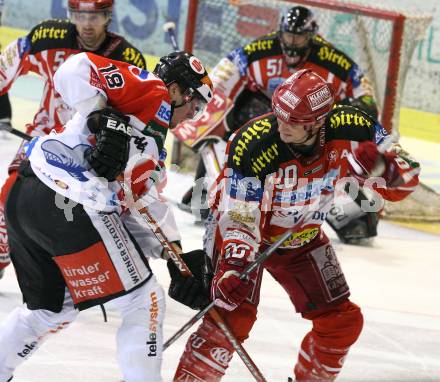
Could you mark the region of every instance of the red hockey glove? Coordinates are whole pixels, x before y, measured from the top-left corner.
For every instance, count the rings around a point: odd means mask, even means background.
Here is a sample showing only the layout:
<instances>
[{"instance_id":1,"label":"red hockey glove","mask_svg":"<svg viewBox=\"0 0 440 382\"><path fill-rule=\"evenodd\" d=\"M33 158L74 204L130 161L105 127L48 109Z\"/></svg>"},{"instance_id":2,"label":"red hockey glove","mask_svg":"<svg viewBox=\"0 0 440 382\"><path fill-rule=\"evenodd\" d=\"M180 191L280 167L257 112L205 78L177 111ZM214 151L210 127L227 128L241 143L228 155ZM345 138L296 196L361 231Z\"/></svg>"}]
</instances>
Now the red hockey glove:
<instances>
[{"instance_id":1,"label":"red hockey glove","mask_svg":"<svg viewBox=\"0 0 440 382\"><path fill-rule=\"evenodd\" d=\"M211 288L211 292L216 306L231 311L237 308L246 298L252 289L252 285L249 281L241 280L239 279L240 274L238 270L234 269L228 264L221 264L212 281Z\"/></svg>"},{"instance_id":2,"label":"red hockey glove","mask_svg":"<svg viewBox=\"0 0 440 382\"><path fill-rule=\"evenodd\" d=\"M350 168L352 175L362 183L369 177L382 177L388 185L392 183L400 176L394 161L396 154L391 152L380 153L376 144L370 141L366 141L360 143L351 157L348 157Z\"/></svg>"}]
</instances>

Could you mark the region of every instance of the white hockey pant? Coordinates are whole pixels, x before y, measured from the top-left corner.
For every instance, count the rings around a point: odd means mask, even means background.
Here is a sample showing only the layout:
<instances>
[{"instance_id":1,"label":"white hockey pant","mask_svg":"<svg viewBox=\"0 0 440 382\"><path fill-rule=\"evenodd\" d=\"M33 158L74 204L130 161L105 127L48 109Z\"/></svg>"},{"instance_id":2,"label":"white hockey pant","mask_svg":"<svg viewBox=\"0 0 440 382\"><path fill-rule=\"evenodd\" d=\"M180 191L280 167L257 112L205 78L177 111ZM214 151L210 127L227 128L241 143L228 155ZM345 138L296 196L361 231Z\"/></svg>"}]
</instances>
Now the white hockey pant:
<instances>
[{"instance_id":1,"label":"white hockey pant","mask_svg":"<svg viewBox=\"0 0 440 382\"><path fill-rule=\"evenodd\" d=\"M117 334L117 342L118 362L125 382L162 382L160 371L162 359L163 330L162 326L165 310L165 296L162 288L153 276L146 284L130 293L112 301L112 306L121 311L122 323ZM74 309L72 300L68 291L61 312L57 313L45 310L30 310L24 305L13 310L0 325L0 382L6 382L12 376L15 369L32 355L50 335L58 332L65 328L76 318L78 311Z\"/></svg>"}]
</instances>

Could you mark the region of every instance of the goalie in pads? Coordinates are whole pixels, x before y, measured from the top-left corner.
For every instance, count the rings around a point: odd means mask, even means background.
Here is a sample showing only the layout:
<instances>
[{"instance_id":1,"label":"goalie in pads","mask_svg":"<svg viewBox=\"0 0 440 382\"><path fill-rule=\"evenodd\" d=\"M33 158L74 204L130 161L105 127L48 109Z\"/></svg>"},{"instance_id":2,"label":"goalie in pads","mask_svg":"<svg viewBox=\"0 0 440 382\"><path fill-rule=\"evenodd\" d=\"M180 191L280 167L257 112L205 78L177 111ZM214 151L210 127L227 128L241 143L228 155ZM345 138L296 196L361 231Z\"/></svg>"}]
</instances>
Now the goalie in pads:
<instances>
[{"instance_id":1,"label":"goalie in pads","mask_svg":"<svg viewBox=\"0 0 440 382\"><path fill-rule=\"evenodd\" d=\"M209 105L203 117L199 121L181 123L173 132L177 138L201 153L202 161L198 167L194 197L192 188L183 196L181 208L195 212L201 211L201 218L206 217L208 208L201 185L203 175L208 179L206 187L210 185L220 172L214 170L222 167L225 142L229 136L250 119L270 111L270 99L276 87L293 73L301 69L311 69L331 83L335 90L335 100L339 103L352 105L366 112L376 119L377 111L370 84L359 66L348 56L318 34L318 25L311 10L301 6L297 6L290 9L282 19L278 31L261 37L240 48L233 50L216 65L211 73L215 88L213 100ZM367 239L377 235L378 213L364 211L359 207L366 196L361 192L355 200L343 206L335 205L328 215L327 220L343 242L354 243L362 243ZM333 52L339 59L334 62L326 58L325 52Z\"/></svg>"}]
</instances>

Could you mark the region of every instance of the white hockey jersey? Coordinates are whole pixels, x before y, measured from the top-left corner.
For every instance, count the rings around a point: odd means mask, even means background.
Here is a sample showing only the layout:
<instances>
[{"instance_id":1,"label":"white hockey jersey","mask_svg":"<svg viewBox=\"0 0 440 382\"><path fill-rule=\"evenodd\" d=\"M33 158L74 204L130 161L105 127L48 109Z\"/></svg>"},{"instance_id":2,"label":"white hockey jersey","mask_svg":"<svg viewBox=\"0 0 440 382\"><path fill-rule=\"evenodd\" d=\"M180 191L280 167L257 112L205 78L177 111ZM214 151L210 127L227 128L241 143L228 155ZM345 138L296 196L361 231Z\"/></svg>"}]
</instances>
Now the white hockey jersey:
<instances>
[{"instance_id":1,"label":"white hockey jersey","mask_svg":"<svg viewBox=\"0 0 440 382\"><path fill-rule=\"evenodd\" d=\"M56 72L54 80L56 89L68 105L78 110L63 132L36 138L29 143L26 154L29 158L33 170L40 180L59 194L85 206L104 212L120 211L121 187L117 181L109 182L103 178L98 178L91 169L84 157L84 152L95 143L95 137L87 127L86 118L89 113L102 107L106 104L129 116L133 130L129 153L129 160L124 175L134 194L138 196L146 192L148 184L153 182L154 174L165 139L171 116L171 109L168 91L161 79L150 73L133 65L98 56L90 53L80 53L67 60Z\"/></svg>"}]
</instances>

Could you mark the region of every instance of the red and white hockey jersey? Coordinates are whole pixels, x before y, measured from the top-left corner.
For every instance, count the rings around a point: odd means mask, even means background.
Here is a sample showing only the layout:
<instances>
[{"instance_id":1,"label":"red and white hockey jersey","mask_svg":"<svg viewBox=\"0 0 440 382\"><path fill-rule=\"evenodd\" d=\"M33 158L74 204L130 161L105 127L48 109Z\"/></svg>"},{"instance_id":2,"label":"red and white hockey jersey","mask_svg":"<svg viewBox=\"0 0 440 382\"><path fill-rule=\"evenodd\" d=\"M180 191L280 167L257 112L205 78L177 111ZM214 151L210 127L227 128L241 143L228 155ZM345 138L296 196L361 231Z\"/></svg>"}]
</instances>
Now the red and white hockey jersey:
<instances>
[{"instance_id":1,"label":"red and white hockey jersey","mask_svg":"<svg viewBox=\"0 0 440 382\"><path fill-rule=\"evenodd\" d=\"M65 129L60 133L53 132L47 136L35 138L29 145L26 153L31 163L32 168L40 180L59 194L84 205L102 211L111 211L120 209L118 197L121 193L121 188L118 182L107 182L106 179L96 177L84 157L84 152L95 143L95 138L87 127L86 120L89 113L102 107L102 103L95 101L104 99L106 104L129 116L133 130L130 143L129 160L123 176L131 177L133 194L140 195L144 193L156 167L159 160L171 118L171 109L168 91L162 80L154 75L133 65L88 53L81 53L72 57L60 66L54 77L55 88L66 104L78 111L66 125Z\"/></svg>"},{"instance_id":2,"label":"red and white hockey jersey","mask_svg":"<svg viewBox=\"0 0 440 382\"><path fill-rule=\"evenodd\" d=\"M371 102L374 110L373 92L370 84L357 64L344 53L318 35L312 40L309 54L304 62L293 69L289 69L284 58L279 39L275 32L261 37L242 47L235 49L225 57L215 66L210 74L215 89L213 99L208 105L203 117L197 121L187 121L178 125L173 131L177 138L191 147L196 147L204 140L219 137L224 138L250 119L270 111L270 100L275 89L296 71L302 69L311 69L332 85L336 92L335 97L336 103L349 97L354 98L365 96L364 102ZM253 106L248 104L243 111L243 105L250 101L247 90L259 93L254 96L260 100ZM233 112L225 118L235 104L238 110L235 116ZM245 94L245 100L240 99L241 94Z\"/></svg>"},{"instance_id":3,"label":"red and white hockey jersey","mask_svg":"<svg viewBox=\"0 0 440 382\"><path fill-rule=\"evenodd\" d=\"M251 261L262 243L273 243L290 228L294 231L280 248L295 250L321 238L321 227L333 203L335 196L348 198L343 190L348 181L353 181L350 192L355 192L360 187L349 174L348 156L358 147L359 142L369 140L380 144L387 134L383 127L366 114L350 106L341 106L332 110L328 115L312 151L305 155L282 141L279 134L276 117L271 113L250 121L230 138L227 150L227 162L211 193L213 216L205 237L205 247L210 253L214 249L226 259L239 262ZM402 152L393 156L392 165L397 167L399 177L391 184L386 184L382 178L370 178L365 183L375 194L370 209L380 210L384 199L392 201L401 200L413 191L418 183L419 164Z\"/></svg>"},{"instance_id":4,"label":"red and white hockey jersey","mask_svg":"<svg viewBox=\"0 0 440 382\"><path fill-rule=\"evenodd\" d=\"M34 136L48 134L53 127L59 131L72 116L74 111L64 102L55 90L53 80L54 74L58 67L72 55L85 50L79 40L75 25L66 20L46 20L33 28L27 36L18 39L7 46L0 56L0 94L6 93L17 77L32 72L37 74L43 78L44 82L43 96L39 108L32 123L27 125L27 133ZM146 62L140 51L127 42L123 37L108 32L106 38L99 49L93 53L106 57L130 63L146 70Z\"/></svg>"},{"instance_id":5,"label":"red and white hockey jersey","mask_svg":"<svg viewBox=\"0 0 440 382\"><path fill-rule=\"evenodd\" d=\"M332 85L336 92L334 100L339 101L349 97L358 97L366 95L372 96L372 90L360 67L348 56L323 38L318 35L312 40L310 51L305 62L293 69L289 69L283 57L283 53L277 33L273 33L261 37L240 48L235 49L218 63L210 74L215 88L221 91L228 97L234 101L241 92L246 88L254 91L259 90L270 99L276 87L296 71L302 69L311 69Z\"/></svg>"}]
</instances>

